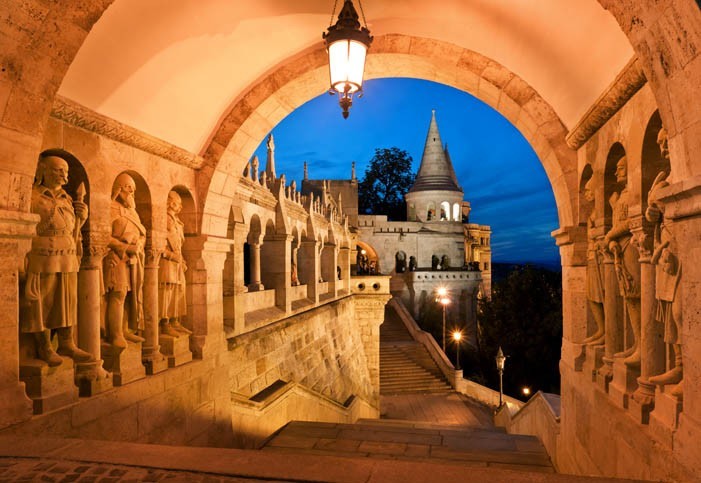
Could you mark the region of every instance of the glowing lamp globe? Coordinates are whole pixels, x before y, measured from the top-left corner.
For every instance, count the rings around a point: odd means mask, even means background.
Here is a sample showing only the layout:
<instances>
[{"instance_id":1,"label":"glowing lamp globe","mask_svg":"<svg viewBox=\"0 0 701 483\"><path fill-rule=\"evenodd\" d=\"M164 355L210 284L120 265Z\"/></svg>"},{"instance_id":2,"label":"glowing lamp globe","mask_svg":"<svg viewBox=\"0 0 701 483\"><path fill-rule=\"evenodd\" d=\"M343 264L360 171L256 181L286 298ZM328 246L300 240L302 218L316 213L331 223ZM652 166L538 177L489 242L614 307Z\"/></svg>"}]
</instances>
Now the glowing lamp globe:
<instances>
[{"instance_id":1,"label":"glowing lamp globe","mask_svg":"<svg viewBox=\"0 0 701 483\"><path fill-rule=\"evenodd\" d=\"M351 0L345 0L336 24L329 26L328 31L324 33L323 37L329 57L330 93L339 95L339 102L342 109L344 118L348 117L354 93L361 95L366 55L373 39L367 27L361 27L358 15Z\"/></svg>"}]
</instances>

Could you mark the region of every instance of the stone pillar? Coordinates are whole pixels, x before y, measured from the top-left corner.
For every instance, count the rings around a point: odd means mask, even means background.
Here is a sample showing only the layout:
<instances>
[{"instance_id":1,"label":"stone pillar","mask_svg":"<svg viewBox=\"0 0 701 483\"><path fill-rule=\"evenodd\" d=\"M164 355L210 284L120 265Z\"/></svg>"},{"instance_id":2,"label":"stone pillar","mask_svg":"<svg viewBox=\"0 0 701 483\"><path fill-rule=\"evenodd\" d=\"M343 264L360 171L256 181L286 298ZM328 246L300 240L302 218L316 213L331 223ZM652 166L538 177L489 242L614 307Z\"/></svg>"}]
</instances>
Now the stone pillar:
<instances>
[{"instance_id":1,"label":"stone pillar","mask_svg":"<svg viewBox=\"0 0 701 483\"><path fill-rule=\"evenodd\" d=\"M302 241L300 250L302 260L298 260L298 269L301 283L307 284L308 298L312 300L315 304L319 302L319 261L318 252L319 242L313 241Z\"/></svg>"},{"instance_id":2,"label":"stone pillar","mask_svg":"<svg viewBox=\"0 0 701 483\"><path fill-rule=\"evenodd\" d=\"M76 373L75 377L81 398L95 395L110 389L113 387L111 375L103 367L103 362L101 358L101 345L100 330L102 317L100 288L102 283L102 261L107 252L107 239L99 240L99 234L90 234L85 252L84 252L78 277L78 325L77 329L78 345L81 349L92 354L94 361L76 364Z\"/></svg>"},{"instance_id":3,"label":"stone pillar","mask_svg":"<svg viewBox=\"0 0 701 483\"><path fill-rule=\"evenodd\" d=\"M261 269L260 260L261 244L259 238L253 242L249 241L250 251L250 270L251 282L248 286L248 291L263 291L265 288L261 281Z\"/></svg>"},{"instance_id":4,"label":"stone pillar","mask_svg":"<svg viewBox=\"0 0 701 483\"><path fill-rule=\"evenodd\" d=\"M266 251L271 255L270 260L266 260L267 265L266 269L266 273L272 282L272 287L267 288L275 288L275 303L277 307L283 310L288 314L291 310L291 247L292 235L282 234L277 234L265 240L265 244L270 248Z\"/></svg>"},{"instance_id":5,"label":"stone pillar","mask_svg":"<svg viewBox=\"0 0 701 483\"><path fill-rule=\"evenodd\" d=\"M245 284L244 275L244 244L248 231L248 227L240 222L234 225L234 238L232 247L233 251L233 259L234 271L233 275L234 281L234 301L233 299L234 334L241 334L244 330L244 325L245 308L243 294L248 292L248 288Z\"/></svg>"},{"instance_id":6,"label":"stone pillar","mask_svg":"<svg viewBox=\"0 0 701 483\"><path fill-rule=\"evenodd\" d=\"M561 361L576 371L581 371L584 359L584 347L582 343L587 333L586 271L586 260L587 250L586 228L579 226L562 227L552 233L560 250L560 254L562 266L563 335Z\"/></svg>"},{"instance_id":7,"label":"stone pillar","mask_svg":"<svg viewBox=\"0 0 701 483\"><path fill-rule=\"evenodd\" d=\"M380 326L384 322L385 306L392 296L388 292L380 294L374 293L372 295L358 294L354 294L354 303L355 319L358 323L363 343L372 386L372 394L375 396L371 402L379 409L380 375ZM384 286L389 287L389 277L382 277L387 279L382 281ZM373 280L380 277L372 277Z\"/></svg>"},{"instance_id":8,"label":"stone pillar","mask_svg":"<svg viewBox=\"0 0 701 483\"><path fill-rule=\"evenodd\" d=\"M338 289L346 293L350 292L351 264L351 251L349 247L342 247L339 249L338 260L338 264L341 268L341 279L339 282L340 286Z\"/></svg>"},{"instance_id":9,"label":"stone pillar","mask_svg":"<svg viewBox=\"0 0 701 483\"><path fill-rule=\"evenodd\" d=\"M654 407L655 385L647 381L650 377L664 372L664 346L662 330L662 325L655 321L656 298L655 293L655 268L651 265L652 247L652 237L651 228L646 226L641 219L636 221L631 220L631 228L639 252L641 268L641 337L640 341L641 359L640 376L637 380L638 386L632 397L630 408L637 420L644 424L649 423L649 413Z\"/></svg>"},{"instance_id":10,"label":"stone pillar","mask_svg":"<svg viewBox=\"0 0 701 483\"><path fill-rule=\"evenodd\" d=\"M224 262L233 242L231 239L208 236L186 237L183 252L188 268L186 273L188 300L188 313L191 318L193 334L190 338L190 349L196 358L205 359L213 358L226 350L226 341L224 336L223 311L222 270Z\"/></svg>"},{"instance_id":11,"label":"stone pillar","mask_svg":"<svg viewBox=\"0 0 701 483\"><path fill-rule=\"evenodd\" d=\"M144 326L144 336L145 340L142 346L142 360L146 368L147 374L152 375L168 369L168 361L160 351L159 333L158 278L159 261L164 249L164 244L154 239L145 251L144 281L143 294Z\"/></svg>"},{"instance_id":12,"label":"stone pillar","mask_svg":"<svg viewBox=\"0 0 701 483\"><path fill-rule=\"evenodd\" d=\"M605 347L603 360L604 364L599 370L597 380L604 390L608 392L608 386L613 377L613 364L614 354L622 350L622 335L621 325L618 317L619 313L618 306L618 281L616 276L613 255L609 252L605 250L604 259L604 289L605 295L604 306L605 328Z\"/></svg>"},{"instance_id":13,"label":"stone pillar","mask_svg":"<svg viewBox=\"0 0 701 483\"><path fill-rule=\"evenodd\" d=\"M33 404L26 394L25 385L19 378L19 353L18 320L17 316L19 312L18 275L30 246L39 219L38 215L0 209L0 298L3 309L0 313L0 341L2 341L2 355L0 359L0 429L27 420L32 416Z\"/></svg>"},{"instance_id":14,"label":"stone pillar","mask_svg":"<svg viewBox=\"0 0 701 483\"><path fill-rule=\"evenodd\" d=\"M326 244L323 249L321 255L321 273L322 277L328 284L329 289L328 294L335 298L337 295L338 288L339 286L336 269L338 260L338 251L336 245L332 244Z\"/></svg>"}]
</instances>

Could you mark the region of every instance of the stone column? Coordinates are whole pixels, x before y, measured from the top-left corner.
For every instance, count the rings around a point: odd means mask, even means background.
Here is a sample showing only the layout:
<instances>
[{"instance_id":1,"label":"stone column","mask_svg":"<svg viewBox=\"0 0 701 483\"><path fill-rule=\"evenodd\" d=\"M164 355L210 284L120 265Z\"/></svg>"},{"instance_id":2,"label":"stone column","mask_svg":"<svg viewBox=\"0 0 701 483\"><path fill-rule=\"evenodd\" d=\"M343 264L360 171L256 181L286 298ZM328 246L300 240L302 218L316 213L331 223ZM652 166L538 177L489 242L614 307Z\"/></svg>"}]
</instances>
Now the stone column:
<instances>
[{"instance_id":1,"label":"stone column","mask_svg":"<svg viewBox=\"0 0 701 483\"><path fill-rule=\"evenodd\" d=\"M632 397L630 407L638 421L645 424L649 422L649 412L654 406L655 385L647 381L650 377L664 372L664 342L660 324L655 321L656 300L655 295L655 268L651 265L652 247L652 237L651 228L646 226L641 219L631 222L631 230L634 235L634 239L639 251L639 259L641 266L641 337L640 341L641 359L640 376L637 380L638 386Z\"/></svg>"},{"instance_id":2,"label":"stone column","mask_svg":"<svg viewBox=\"0 0 701 483\"><path fill-rule=\"evenodd\" d=\"M251 282L248 286L248 291L263 291L265 288L261 281L261 272L260 257L261 245L259 237L253 242L249 241L250 251L250 270Z\"/></svg>"},{"instance_id":3,"label":"stone column","mask_svg":"<svg viewBox=\"0 0 701 483\"><path fill-rule=\"evenodd\" d=\"M100 288L102 284L102 261L107 252L107 239L96 233L88 235L88 246L83 255L80 270L78 274L78 325L77 329L78 345L81 349L92 354L94 361L76 364L76 382L79 388L79 396L84 397L89 397L105 391L113 387L111 375L103 367L103 362L101 358L101 345L100 330L102 317Z\"/></svg>"},{"instance_id":4,"label":"stone column","mask_svg":"<svg viewBox=\"0 0 701 483\"><path fill-rule=\"evenodd\" d=\"M245 284L244 275L244 244L248 231L248 227L240 222L234 225L234 239L232 247L233 251L234 279L234 305L233 309L234 323L234 334L239 334L243 333L244 329L245 304L244 303L243 294L248 292L248 288Z\"/></svg>"},{"instance_id":5,"label":"stone column","mask_svg":"<svg viewBox=\"0 0 701 483\"><path fill-rule=\"evenodd\" d=\"M226 341L224 336L223 313L222 267L233 242L231 239L203 235L195 237L187 237L182 251L189 269L186 273L188 300L188 314L191 318L193 334L190 338L190 349L196 358L205 359L213 358L226 350Z\"/></svg>"},{"instance_id":6,"label":"stone column","mask_svg":"<svg viewBox=\"0 0 701 483\"><path fill-rule=\"evenodd\" d=\"M586 280L586 260L587 250L586 228L579 226L570 226L556 230L552 234L559 248L562 266L562 299L563 321L563 333L561 361L574 370L581 372L585 354L582 342L587 335Z\"/></svg>"},{"instance_id":7,"label":"stone column","mask_svg":"<svg viewBox=\"0 0 701 483\"><path fill-rule=\"evenodd\" d=\"M354 302L354 317L357 322L363 344L373 391L372 392L375 396L371 402L379 409L380 373L380 326L384 322L385 306L391 297L387 290L380 293L375 292L371 294L355 294L353 298ZM382 280L382 284L388 288L389 286L389 276L386 280Z\"/></svg>"},{"instance_id":8,"label":"stone column","mask_svg":"<svg viewBox=\"0 0 701 483\"><path fill-rule=\"evenodd\" d=\"M341 268L341 279L339 282L340 285L339 290L344 291L348 294L350 292L351 262L351 257L350 253L351 251L349 247L342 247L339 249L338 260L338 264Z\"/></svg>"},{"instance_id":9,"label":"stone column","mask_svg":"<svg viewBox=\"0 0 701 483\"><path fill-rule=\"evenodd\" d=\"M26 254L30 248L36 225L40 215L0 209L0 299L3 309L0 313L0 341L2 341L2 355L0 359L0 427L5 427L27 420L32 417L33 403L26 395L24 383L19 381L19 360L18 315L19 311L18 277L20 269L23 265Z\"/></svg>"},{"instance_id":10,"label":"stone column","mask_svg":"<svg viewBox=\"0 0 701 483\"><path fill-rule=\"evenodd\" d=\"M144 318L144 336L145 340L142 346L142 360L146 368L146 373L152 375L168 369L168 361L160 351L159 335L158 278L158 271L160 258L164 250L164 244L157 239L154 233L150 246L146 247L145 252L146 256L144 270L143 302Z\"/></svg>"},{"instance_id":11,"label":"stone column","mask_svg":"<svg viewBox=\"0 0 701 483\"><path fill-rule=\"evenodd\" d=\"M604 305L605 327L605 347L603 360L604 364L599 370L597 379L604 389L608 392L608 385L613 376L613 358L614 354L622 350L622 335L621 324L619 320L618 299L618 282L615 271L613 255L609 251L605 251L604 256L604 288L605 296Z\"/></svg>"},{"instance_id":12,"label":"stone column","mask_svg":"<svg viewBox=\"0 0 701 483\"><path fill-rule=\"evenodd\" d=\"M271 260L265 260L268 265L266 273L272 281L273 287L267 287L275 289L275 305L289 314L291 310L291 247L292 235L284 234L277 234L266 240L266 246L270 245L267 253L271 253Z\"/></svg>"},{"instance_id":13,"label":"stone column","mask_svg":"<svg viewBox=\"0 0 701 483\"><path fill-rule=\"evenodd\" d=\"M328 284L329 289L328 293L335 298L337 294L339 283L336 270L338 258L338 251L336 245L332 244L326 244L323 249L321 255L322 260L321 261L322 277Z\"/></svg>"},{"instance_id":14,"label":"stone column","mask_svg":"<svg viewBox=\"0 0 701 483\"><path fill-rule=\"evenodd\" d=\"M298 260L298 270L301 283L307 285L308 296L315 304L319 302L319 288L318 284L319 276L319 267L318 248L321 243L313 241L302 241L300 251L302 256L302 260Z\"/></svg>"}]
</instances>

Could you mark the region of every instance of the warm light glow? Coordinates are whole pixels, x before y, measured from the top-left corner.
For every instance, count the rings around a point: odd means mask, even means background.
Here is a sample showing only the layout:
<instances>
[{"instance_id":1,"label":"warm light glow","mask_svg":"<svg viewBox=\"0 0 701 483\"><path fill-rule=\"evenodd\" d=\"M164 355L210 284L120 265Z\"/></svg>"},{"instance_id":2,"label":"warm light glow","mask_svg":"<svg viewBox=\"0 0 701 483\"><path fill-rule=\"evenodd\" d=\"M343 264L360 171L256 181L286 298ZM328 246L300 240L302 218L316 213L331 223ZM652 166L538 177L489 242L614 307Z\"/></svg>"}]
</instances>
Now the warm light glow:
<instances>
[{"instance_id":1,"label":"warm light glow","mask_svg":"<svg viewBox=\"0 0 701 483\"><path fill-rule=\"evenodd\" d=\"M443 297L439 299L439 302L444 305L444 306L449 304L450 303L450 299L446 297Z\"/></svg>"},{"instance_id":2,"label":"warm light glow","mask_svg":"<svg viewBox=\"0 0 701 483\"><path fill-rule=\"evenodd\" d=\"M331 87L339 93L347 92L352 94L358 91L362 86L367 46L360 42L352 40L342 39L329 45L328 50L329 54L330 76Z\"/></svg>"},{"instance_id":3,"label":"warm light glow","mask_svg":"<svg viewBox=\"0 0 701 483\"><path fill-rule=\"evenodd\" d=\"M531 391L529 387L523 387L522 390L523 395L528 396L531 394Z\"/></svg>"},{"instance_id":4,"label":"warm light glow","mask_svg":"<svg viewBox=\"0 0 701 483\"><path fill-rule=\"evenodd\" d=\"M365 249L362 249L361 252L361 254L365 255L367 253Z\"/></svg>"},{"instance_id":5,"label":"warm light glow","mask_svg":"<svg viewBox=\"0 0 701 483\"><path fill-rule=\"evenodd\" d=\"M460 331L454 331L453 334L453 338L456 342L460 342L462 335Z\"/></svg>"},{"instance_id":6,"label":"warm light glow","mask_svg":"<svg viewBox=\"0 0 701 483\"><path fill-rule=\"evenodd\" d=\"M441 287L437 289L437 292L440 297L444 297L447 293L447 291L445 287Z\"/></svg>"}]
</instances>

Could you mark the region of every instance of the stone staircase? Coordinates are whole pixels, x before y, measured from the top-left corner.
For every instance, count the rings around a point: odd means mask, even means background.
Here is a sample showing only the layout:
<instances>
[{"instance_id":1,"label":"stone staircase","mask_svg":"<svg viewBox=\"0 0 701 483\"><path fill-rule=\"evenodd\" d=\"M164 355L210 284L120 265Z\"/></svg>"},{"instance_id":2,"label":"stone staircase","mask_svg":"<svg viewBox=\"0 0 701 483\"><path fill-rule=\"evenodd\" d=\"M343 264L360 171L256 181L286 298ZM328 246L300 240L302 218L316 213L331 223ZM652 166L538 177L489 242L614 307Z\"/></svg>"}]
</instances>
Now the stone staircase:
<instances>
[{"instance_id":1,"label":"stone staircase","mask_svg":"<svg viewBox=\"0 0 701 483\"><path fill-rule=\"evenodd\" d=\"M380 329L380 391L382 395L391 395L413 393L443 393L452 391L452 389L424 346L414 340L392 307L388 305L385 312L385 320Z\"/></svg>"},{"instance_id":2,"label":"stone staircase","mask_svg":"<svg viewBox=\"0 0 701 483\"><path fill-rule=\"evenodd\" d=\"M473 467L477 466L543 473L555 473L544 447L537 438L530 436L505 434L501 429L437 424L399 420L360 420L354 424L342 424L296 421L290 422L268 441L262 450L283 453L323 455L357 458L377 458Z\"/></svg>"}]
</instances>

